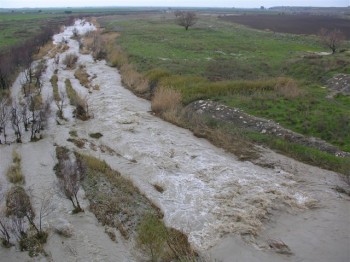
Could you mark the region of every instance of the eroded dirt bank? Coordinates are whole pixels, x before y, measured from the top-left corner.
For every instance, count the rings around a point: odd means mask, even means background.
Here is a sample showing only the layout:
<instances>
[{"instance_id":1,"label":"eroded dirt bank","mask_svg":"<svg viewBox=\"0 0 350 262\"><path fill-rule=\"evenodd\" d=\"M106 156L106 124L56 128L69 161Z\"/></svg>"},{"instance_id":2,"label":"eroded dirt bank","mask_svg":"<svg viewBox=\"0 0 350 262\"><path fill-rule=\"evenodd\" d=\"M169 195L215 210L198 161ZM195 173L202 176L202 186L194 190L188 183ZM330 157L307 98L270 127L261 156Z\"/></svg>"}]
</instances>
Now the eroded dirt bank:
<instances>
[{"instance_id":1,"label":"eroded dirt bank","mask_svg":"<svg viewBox=\"0 0 350 262\"><path fill-rule=\"evenodd\" d=\"M73 27L68 27L63 33L53 37L57 43L66 38L69 49L60 55L61 59L57 68L58 86L65 93L65 79L70 79L73 87L81 96L86 96L93 118L84 122L73 118L73 108L67 102L64 107L64 115L67 120L57 125L55 113L56 105L52 103L52 113L49 127L41 141L33 143L14 144L0 147L1 159L0 173L2 185L7 186L5 172L11 161L11 151L15 146L23 158L22 167L27 178L26 187L31 187L36 194L52 189L57 207L51 217L70 223L75 233L69 240L63 240L51 230L47 248L53 261L100 261L135 261L131 245L118 238L118 243L112 242L92 214L87 211L79 216L69 214L70 203L55 192L55 178L53 167L56 160L53 153L55 143L102 159L126 177L130 178L139 189L164 212L164 223L186 233L194 247L201 252L209 252L212 258L221 261L343 261L347 257L350 232L348 221L350 206L349 198L335 191L336 185L345 186L337 174L305 165L267 150L263 155L262 162L271 164L275 168L264 168L249 162L244 162L203 140L195 137L188 131L165 122L150 113L150 102L139 98L122 86L119 73L113 68L107 66L105 61L96 61L89 55L80 55L78 41L69 38L75 28L81 29L84 25L78 21ZM78 64L84 65L89 76L92 86L98 85L100 90L86 90L74 76L74 71L66 68L61 62L66 55L73 52L78 55ZM52 96L52 87L49 81L55 68L53 59L47 59L48 67L44 76L45 81L42 96ZM9 261L21 261L27 256L13 248L9 250L1 249ZM280 240L290 247L291 255L278 254L281 250L275 248L270 239ZM83 144L80 149L67 141L73 129ZM13 86L12 97L20 97L20 86ZM98 132L104 135L98 139L91 138L89 134ZM53 228L57 221L47 223L47 228ZM83 205L87 209L88 204L86 200ZM165 190L160 192L155 185ZM39 160L34 156L41 156ZM316 246L318 251L313 251Z\"/></svg>"}]
</instances>

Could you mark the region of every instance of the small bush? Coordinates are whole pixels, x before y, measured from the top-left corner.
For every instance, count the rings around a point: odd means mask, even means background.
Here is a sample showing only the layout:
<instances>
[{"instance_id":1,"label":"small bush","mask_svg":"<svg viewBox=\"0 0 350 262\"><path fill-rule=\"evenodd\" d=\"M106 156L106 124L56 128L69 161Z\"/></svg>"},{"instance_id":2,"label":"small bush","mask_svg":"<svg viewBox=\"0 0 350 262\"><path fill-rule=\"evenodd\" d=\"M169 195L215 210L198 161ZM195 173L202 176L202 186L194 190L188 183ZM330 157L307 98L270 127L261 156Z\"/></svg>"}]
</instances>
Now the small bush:
<instances>
[{"instance_id":1,"label":"small bush","mask_svg":"<svg viewBox=\"0 0 350 262\"><path fill-rule=\"evenodd\" d=\"M21 252L22 251L28 251L28 253L30 257L34 257L45 253L43 246L44 243L46 243L47 237L48 235L45 231L44 234L40 237L39 238L37 234L28 234L21 238L19 242Z\"/></svg>"},{"instance_id":2,"label":"small bush","mask_svg":"<svg viewBox=\"0 0 350 262\"><path fill-rule=\"evenodd\" d=\"M76 130L72 130L70 131L69 132L70 136L75 137L79 136L77 135L77 131Z\"/></svg>"},{"instance_id":3,"label":"small bush","mask_svg":"<svg viewBox=\"0 0 350 262\"><path fill-rule=\"evenodd\" d=\"M67 80L66 78L65 83L67 95L70 101L70 104L74 106L76 106L76 105L78 101L78 95L77 93L72 86L71 82L68 78Z\"/></svg>"},{"instance_id":4,"label":"small bush","mask_svg":"<svg viewBox=\"0 0 350 262\"><path fill-rule=\"evenodd\" d=\"M181 94L177 91L172 89L164 88L160 87L162 88L157 89L152 100L152 104L151 105L152 111L156 113L160 113L165 112L169 110L173 110L177 108L181 105Z\"/></svg>"},{"instance_id":5,"label":"small bush","mask_svg":"<svg viewBox=\"0 0 350 262\"><path fill-rule=\"evenodd\" d=\"M50 81L52 85L53 88L53 92L54 100L57 101L57 102L61 100L59 93L58 84L58 76L54 74L51 78Z\"/></svg>"},{"instance_id":6,"label":"small bush","mask_svg":"<svg viewBox=\"0 0 350 262\"><path fill-rule=\"evenodd\" d=\"M20 183L20 184L24 183L25 180L21 170L20 166L16 165L11 165L8 170L6 174L9 182L10 182L14 184Z\"/></svg>"},{"instance_id":7,"label":"small bush","mask_svg":"<svg viewBox=\"0 0 350 262\"><path fill-rule=\"evenodd\" d=\"M78 56L76 54L70 53L71 54L67 54L63 60L63 64L69 69L74 69L77 61L78 61Z\"/></svg>"},{"instance_id":8,"label":"small bush","mask_svg":"<svg viewBox=\"0 0 350 262\"><path fill-rule=\"evenodd\" d=\"M101 133L97 132L98 133L90 133L89 136L93 138L98 139L102 137L103 135Z\"/></svg>"},{"instance_id":9,"label":"small bush","mask_svg":"<svg viewBox=\"0 0 350 262\"><path fill-rule=\"evenodd\" d=\"M24 176L23 176L21 168L21 158L19 154L15 151L14 150L12 155L13 159L13 163L9 168L7 171L6 175L8 179L8 181L14 184L20 183L21 184L25 182Z\"/></svg>"},{"instance_id":10,"label":"small bush","mask_svg":"<svg viewBox=\"0 0 350 262\"><path fill-rule=\"evenodd\" d=\"M148 253L151 258L151 261L159 261L163 254L164 250L164 246L166 239L166 228L163 223L159 219L159 218L152 214L147 214L142 220L137 230L137 241L138 245Z\"/></svg>"},{"instance_id":11,"label":"small bush","mask_svg":"<svg viewBox=\"0 0 350 262\"><path fill-rule=\"evenodd\" d=\"M85 68L83 66L79 66L79 68L75 71L74 75L79 81L81 85L89 89L90 85L89 76L90 76L87 72Z\"/></svg>"},{"instance_id":12,"label":"small bush","mask_svg":"<svg viewBox=\"0 0 350 262\"><path fill-rule=\"evenodd\" d=\"M82 139L80 139L68 138L67 141L72 143L78 147L79 148L83 148L85 145L85 141Z\"/></svg>"}]
</instances>

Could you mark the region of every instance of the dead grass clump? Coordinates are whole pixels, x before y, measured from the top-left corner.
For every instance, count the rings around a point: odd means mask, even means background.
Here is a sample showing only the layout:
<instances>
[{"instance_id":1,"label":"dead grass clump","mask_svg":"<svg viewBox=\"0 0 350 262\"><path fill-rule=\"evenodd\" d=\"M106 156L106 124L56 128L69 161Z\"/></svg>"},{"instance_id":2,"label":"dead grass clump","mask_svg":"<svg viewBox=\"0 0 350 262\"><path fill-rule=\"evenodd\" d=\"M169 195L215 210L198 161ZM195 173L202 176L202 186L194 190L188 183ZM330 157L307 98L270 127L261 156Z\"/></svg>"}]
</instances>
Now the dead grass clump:
<instances>
[{"instance_id":1,"label":"dead grass clump","mask_svg":"<svg viewBox=\"0 0 350 262\"><path fill-rule=\"evenodd\" d=\"M71 82L68 78L67 80L66 78L65 83L67 95L70 101L70 104L74 106L77 104L78 100L78 96L77 92L73 89Z\"/></svg>"},{"instance_id":2,"label":"dead grass clump","mask_svg":"<svg viewBox=\"0 0 350 262\"><path fill-rule=\"evenodd\" d=\"M80 139L68 138L67 141L72 143L79 148L84 148L86 140L82 139Z\"/></svg>"},{"instance_id":3,"label":"dead grass clump","mask_svg":"<svg viewBox=\"0 0 350 262\"><path fill-rule=\"evenodd\" d=\"M275 91L280 95L288 99L292 99L300 96L303 94L302 90L299 88L297 83L295 80L288 78L280 77L279 79L278 77L275 87Z\"/></svg>"},{"instance_id":4,"label":"dead grass clump","mask_svg":"<svg viewBox=\"0 0 350 262\"><path fill-rule=\"evenodd\" d=\"M89 108L87 98L83 98L79 96L72 86L70 79L66 79L65 82L67 95L70 101L70 104L76 107L74 111L75 117L83 121L85 121L91 118L91 116L89 112Z\"/></svg>"},{"instance_id":5,"label":"dead grass clump","mask_svg":"<svg viewBox=\"0 0 350 262\"><path fill-rule=\"evenodd\" d=\"M59 93L58 86L58 76L54 74L51 78L50 81L53 88L53 92L54 100L58 102L61 100Z\"/></svg>"},{"instance_id":6,"label":"dead grass clump","mask_svg":"<svg viewBox=\"0 0 350 262\"><path fill-rule=\"evenodd\" d=\"M134 91L135 93L140 94L144 94L148 92L149 91L149 87L148 82L143 76L143 75L139 73L135 70L133 68L130 64L124 64L120 69L123 83L130 89Z\"/></svg>"},{"instance_id":7,"label":"dead grass clump","mask_svg":"<svg viewBox=\"0 0 350 262\"><path fill-rule=\"evenodd\" d=\"M54 49L54 45L52 41L49 41L49 42L42 46L40 48L38 53L33 55L33 59L35 60L39 60L43 58L45 56L50 52L50 50Z\"/></svg>"},{"instance_id":8,"label":"dead grass clump","mask_svg":"<svg viewBox=\"0 0 350 262\"><path fill-rule=\"evenodd\" d=\"M79 80L80 84L88 89L89 89L90 85L89 76L90 76L87 72L84 66L80 65L78 69L75 71L74 76Z\"/></svg>"},{"instance_id":9,"label":"dead grass clump","mask_svg":"<svg viewBox=\"0 0 350 262\"><path fill-rule=\"evenodd\" d=\"M69 69L74 69L76 65L76 63L78 60L78 56L76 54L72 53L68 54L67 54L63 60L63 64Z\"/></svg>"},{"instance_id":10,"label":"dead grass clump","mask_svg":"<svg viewBox=\"0 0 350 262\"><path fill-rule=\"evenodd\" d=\"M21 158L19 154L15 151L13 151L12 158L13 158L13 162L12 164L7 171L6 175L8 179L8 181L14 184L23 184L25 181L24 177L22 173L21 166Z\"/></svg>"},{"instance_id":11,"label":"dead grass clump","mask_svg":"<svg viewBox=\"0 0 350 262\"><path fill-rule=\"evenodd\" d=\"M88 168L94 171L98 172L105 173L109 168L108 164L104 161L88 155L84 155L80 154L77 156L80 157L86 164Z\"/></svg>"},{"instance_id":12,"label":"dead grass clump","mask_svg":"<svg viewBox=\"0 0 350 262\"><path fill-rule=\"evenodd\" d=\"M78 97L77 104L76 103L76 108L73 113L75 114L76 118L81 119L79 120L85 121L89 120L91 117L91 115L89 113L89 109L88 104L86 99L81 99L83 98Z\"/></svg>"},{"instance_id":13,"label":"dead grass clump","mask_svg":"<svg viewBox=\"0 0 350 262\"><path fill-rule=\"evenodd\" d=\"M171 110L177 109L181 104L181 94L177 91L172 89L160 87L156 91L152 100L151 107L153 112L157 113L158 114Z\"/></svg>"},{"instance_id":14,"label":"dead grass clump","mask_svg":"<svg viewBox=\"0 0 350 262\"><path fill-rule=\"evenodd\" d=\"M158 184L154 184L153 186L158 192L163 193L164 192L164 188Z\"/></svg>"},{"instance_id":15,"label":"dead grass clump","mask_svg":"<svg viewBox=\"0 0 350 262\"><path fill-rule=\"evenodd\" d=\"M109 47L111 48L107 48L107 59L109 62L111 66L115 67L120 68L124 65L128 63L128 59L126 54L118 47Z\"/></svg>"},{"instance_id":16,"label":"dead grass clump","mask_svg":"<svg viewBox=\"0 0 350 262\"><path fill-rule=\"evenodd\" d=\"M14 184L23 184L24 182L24 176L22 174L20 166L15 165L11 165L8 170L6 174L7 177L9 181L10 182Z\"/></svg>"}]
</instances>

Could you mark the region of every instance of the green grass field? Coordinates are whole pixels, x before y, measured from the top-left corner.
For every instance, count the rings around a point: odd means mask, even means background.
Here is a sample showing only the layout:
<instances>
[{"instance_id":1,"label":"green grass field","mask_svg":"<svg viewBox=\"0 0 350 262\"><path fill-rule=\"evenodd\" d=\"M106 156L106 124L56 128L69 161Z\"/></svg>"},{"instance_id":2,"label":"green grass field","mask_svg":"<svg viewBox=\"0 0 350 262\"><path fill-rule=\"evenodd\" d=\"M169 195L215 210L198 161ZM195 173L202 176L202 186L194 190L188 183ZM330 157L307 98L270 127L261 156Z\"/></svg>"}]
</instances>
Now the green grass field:
<instances>
[{"instance_id":1,"label":"green grass field","mask_svg":"<svg viewBox=\"0 0 350 262\"><path fill-rule=\"evenodd\" d=\"M327 90L323 88L326 80L337 73L350 73L350 53L343 53L315 58L314 52L321 52L328 51L319 41L316 36L301 36L260 31L218 20L215 16L201 16L197 24L187 31L174 23L174 16L169 14L145 17L135 17L131 19L105 18L98 19L103 27L111 31L116 30L122 32L117 42L128 55L130 61L139 72L143 73L152 80L164 86L181 91L185 104L198 99L213 99L233 107L239 107L251 114L272 119L284 126L300 133L321 138L350 152L350 97L339 96L332 99L326 98ZM273 87L280 76L294 79L301 94L291 98L276 94ZM243 92L251 88L260 89L264 90L260 92ZM350 47L348 42L343 48Z\"/></svg>"},{"instance_id":2,"label":"green grass field","mask_svg":"<svg viewBox=\"0 0 350 262\"><path fill-rule=\"evenodd\" d=\"M63 21L65 15L61 14L50 14L28 13L23 14L21 13L0 13L0 51L19 43L28 39L34 35L40 32L41 26L43 26L56 21Z\"/></svg>"},{"instance_id":3,"label":"green grass field","mask_svg":"<svg viewBox=\"0 0 350 262\"><path fill-rule=\"evenodd\" d=\"M108 28L120 28L122 35L117 41L128 53L132 63L136 64L139 71L143 72L158 67L166 69L175 74L195 75L207 77L216 73L218 78L231 79L252 79L280 75L283 69L283 62L292 57L297 58L305 51L319 51L323 50L315 39L296 36L276 34L249 29L220 21L213 17L202 17L196 25L187 32L181 27L174 23L172 16L159 16L146 19L116 20L104 25L102 17L102 24ZM228 71L235 71L236 73L230 75ZM222 63L227 67L223 72Z\"/></svg>"}]
</instances>

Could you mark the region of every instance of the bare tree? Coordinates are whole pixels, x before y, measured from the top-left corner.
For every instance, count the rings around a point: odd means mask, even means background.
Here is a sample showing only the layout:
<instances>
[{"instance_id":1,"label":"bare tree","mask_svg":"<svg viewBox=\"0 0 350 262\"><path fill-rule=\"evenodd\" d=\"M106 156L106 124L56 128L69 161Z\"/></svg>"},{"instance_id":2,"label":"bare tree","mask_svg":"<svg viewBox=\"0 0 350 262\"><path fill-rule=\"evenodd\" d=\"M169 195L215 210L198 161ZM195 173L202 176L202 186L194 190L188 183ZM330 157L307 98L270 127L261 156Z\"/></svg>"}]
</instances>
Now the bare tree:
<instances>
[{"instance_id":1,"label":"bare tree","mask_svg":"<svg viewBox=\"0 0 350 262\"><path fill-rule=\"evenodd\" d=\"M189 27L194 25L197 21L198 20L196 15L194 12L190 11L180 11L175 13L177 24L184 27L187 31Z\"/></svg>"},{"instance_id":2,"label":"bare tree","mask_svg":"<svg viewBox=\"0 0 350 262\"><path fill-rule=\"evenodd\" d=\"M12 246L11 242L10 241L10 232L11 228L9 219L5 216L5 213L3 209L0 209L0 238L2 241L3 246L8 247ZM0 202L1 204L5 196L3 192L0 187Z\"/></svg>"},{"instance_id":3,"label":"bare tree","mask_svg":"<svg viewBox=\"0 0 350 262\"><path fill-rule=\"evenodd\" d=\"M21 143L22 132L22 128L21 126L23 119L22 120L21 108L18 104L14 104L11 111L11 121L12 127L15 133L16 137L16 141L17 143Z\"/></svg>"},{"instance_id":4,"label":"bare tree","mask_svg":"<svg viewBox=\"0 0 350 262\"><path fill-rule=\"evenodd\" d=\"M34 73L35 85L37 89L37 93L39 94L41 93L41 89L43 84L41 77L42 75L46 70L47 69L46 60L42 59L35 68Z\"/></svg>"},{"instance_id":5,"label":"bare tree","mask_svg":"<svg viewBox=\"0 0 350 262\"><path fill-rule=\"evenodd\" d=\"M31 115L29 111L30 99L30 97L26 97L24 101L24 103L22 103L20 109L21 109L22 119L23 124L25 129L25 131L29 131L28 130L30 123L31 119Z\"/></svg>"},{"instance_id":6,"label":"bare tree","mask_svg":"<svg viewBox=\"0 0 350 262\"><path fill-rule=\"evenodd\" d=\"M11 223L12 221L11 230L14 235L15 235L18 240L20 240L26 237L26 226L27 228L25 221L23 217L11 216Z\"/></svg>"},{"instance_id":7,"label":"bare tree","mask_svg":"<svg viewBox=\"0 0 350 262\"><path fill-rule=\"evenodd\" d=\"M8 89L10 85L11 74L13 67L13 54L11 53L7 54L0 54L0 88L4 90L4 89Z\"/></svg>"},{"instance_id":8,"label":"bare tree","mask_svg":"<svg viewBox=\"0 0 350 262\"><path fill-rule=\"evenodd\" d=\"M63 113L63 109L66 103L67 96L65 92L61 90L60 91L60 98L59 100L55 100L55 103L58 109L58 117L61 119L65 118L64 117Z\"/></svg>"},{"instance_id":9,"label":"bare tree","mask_svg":"<svg viewBox=\"0 0 350 262\"><path fill-rule=\"evenodd\" d=\"M23 187L19 186L16 186L11 188L7 194L6 200L7 216L12 216L16 217L20 219L26 218L30 225L36 230L37 234L41 233L39 229L34 222L35 214L34 210L31 204L29 195L26 192Z\"/></svg>"},{"instance_id":10,"label":"bare tree","mask_svg":"<svg viewBox=\"0 0 350 262\"><path fill-rule=\"evenodd\" d=\"M345 40L345 36L340 30L336 29L332 30L328 30L324 28L322 28L319 34L319 36L323 44L328 47L332 50L332 54L334 54L339 47L344 41Z\"/></svg>"},{"instance_id":11,"label":"bare tree","mask_svg":"<svg viewBox=\"0 0 350 262\"><path fill-rule=\"evenodd\" d=\"M80 159L73 161L69 158L67 159L63 159L59 160L59 174L58 178L59 182L59 188L60 190L68 200L70 200L74 208L73 212L76 213L82 212L83 210L80 205L78 198L78 192L80 188L81 183L85 176L86 172L86 167Z\"/></svg>"},{"instance_id":12,"label":"bare tree","mask_svg":"<svg viewBox=\"0 0 350 262\"><path fill-rule=\"evenodd\" d=\"M10 229L11 227L9 223L9 220L1 211L0 216L0 238L2 241L3 246L8 247L12 246L11 242L10 241Z\"/></svg>"},{"instance_id":13,"label":"bare tree","mask_svg":"<svg viewBox=\"0 0 350 262\"><path fill-rule=\"evenodd\" d=\"M42 223L44 219L45 218L53 212L52 198L52 194L46 194L41 198L40 199L40 207L38 217L39 221L39 225L38 227L40 234L44 234L43 233Z\"/></svg>"},{"instance_id":14,"label":"bare tree","mask_svg":"<svg viewBox=\"0 0 350 262\"><path fill-rule=\"evenodd\" d=\"M5 97L1 97L3 98L0 98L0 135L3 134L4 138L4 143L8 142L7 141L6 127L8 122L10 119L10 109L9 107L10 99ZM0 145L1 143L1 138L0 140Z\"/></svg>"}]
</instances>

